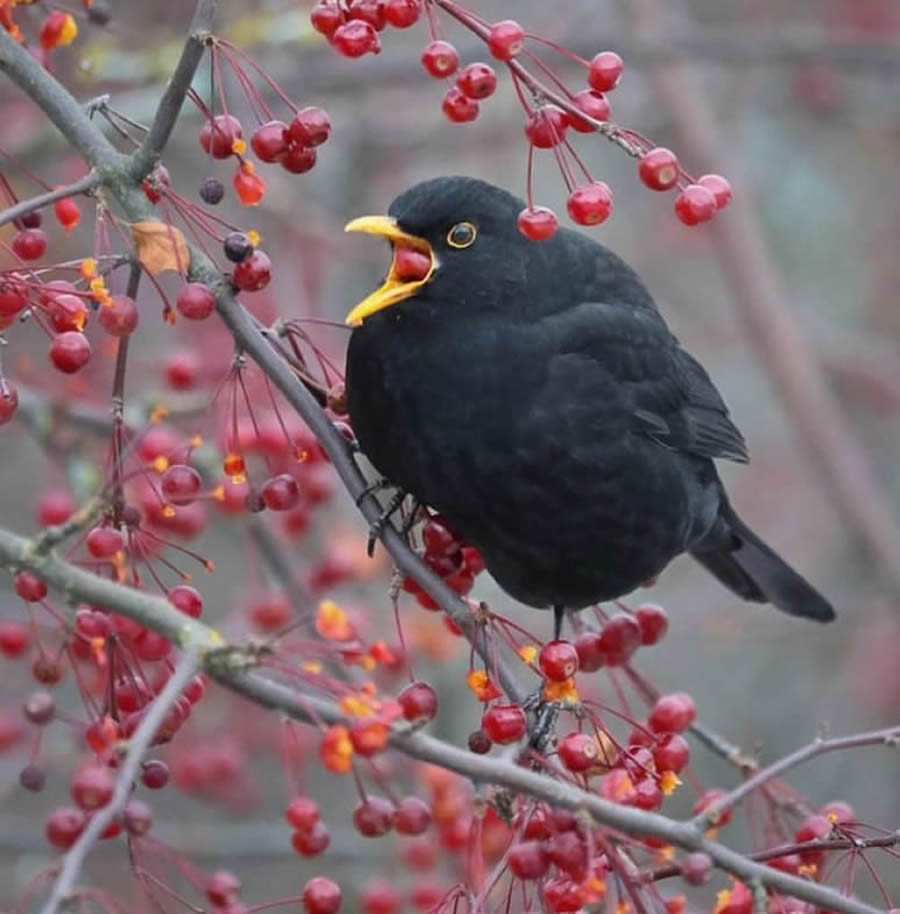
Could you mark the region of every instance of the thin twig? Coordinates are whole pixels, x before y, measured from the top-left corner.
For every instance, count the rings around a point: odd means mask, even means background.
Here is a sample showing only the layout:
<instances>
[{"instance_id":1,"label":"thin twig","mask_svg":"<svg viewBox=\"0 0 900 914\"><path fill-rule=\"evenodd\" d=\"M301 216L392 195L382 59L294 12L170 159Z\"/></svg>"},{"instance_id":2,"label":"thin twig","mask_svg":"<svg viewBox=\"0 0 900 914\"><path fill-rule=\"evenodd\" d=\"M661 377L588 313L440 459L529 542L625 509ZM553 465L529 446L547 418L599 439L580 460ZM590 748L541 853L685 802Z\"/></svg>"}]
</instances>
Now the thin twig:
<instances>
[{"instance_id":1,"label":"thin twig","mask_svg":"<svg viewBox=\"0 0 900 914\"><path fill-rule=\"evenodd\" d=\"M132 173L140 179L148 173L158 159L169 139L202 58L212 31L219 0L199 0L189 30L189 35L175 70L160 102L148 133L141 146L131 158Z\"/></svg>"},{"instance_id":2,"label":"thin twig","mask_svg":"<svg viewBox=\"0 0 900 914\"><path fill-rule=\"evenodd\" d=\"M588 812L596 822L632 835L651 836L688 851L703 850L720 867L747 882L759 881L763 885L842 914L876 914L877 909L841 895L830 888L794 877L748 859L743 855L705 837L701 829L691 822L678 822L662 815L616 804L565 781L555 780L546 772L532 771L508 759L477 755L420 732L396 729L390 736L390 746L408 756L444 767L478 782L493 784L547 801L553 805ZM180 614L167 601L96 576L53 556L37 556L29 541L0 528L0 564L28 568L73 599L105 607L136 620L171 639L179 634L181 641L206 652L203 659L204 670L221 684L261 706L279 710L306 723L346 723L346 717L331 699L299 692L256 673L246 671L244 662L229 662L241 652L227 649L220 635L199 621Z\"/></svg>"},{"instance_id":3,"label":"thin twig","mask_svg":"<svg viewBox=\"0 0 900 914\"><path fill-rule=\"evenodd\" d=\"M28 199L20 201L0 212L0 226L8 224L23 216L40 209L59 200L90 192L102 183L102 177L96 171L92 170L81 178L74 182Z\"/></svg>"},{"instance_id":4,"label":"thin twig","mask_svg":"<svg viewBox=\"0 0 900 914\"><path fill-rule=\"evenodd\" d=\"M65 903L78 877L87 856L103 832L123 810L131 794L143 758L170 709L200 665L201 655L193 646L185 651L164 688L148 707L146 714L128 743L128 749L117 776L113 795L109 803L95 813L85 829L65 856L63 865L48 899L41 910L41 914L56 914Z\"/></svg>"},{"instance_id":5,"label":"thin twig","mask_svg":"<svg viewBox=\"0 0 900 914\"><path fill-rule=\"evenodd\" d=\"M895 726L846 736L830 738L818 738L771 764L757 771L738 786L724 795L691 821L699 827L708 827L718 821L724 811L733 807L753 791L789 770L814 757L838 750L876 745L900 747L900 724Z\"/></svg>"}]
</instances>

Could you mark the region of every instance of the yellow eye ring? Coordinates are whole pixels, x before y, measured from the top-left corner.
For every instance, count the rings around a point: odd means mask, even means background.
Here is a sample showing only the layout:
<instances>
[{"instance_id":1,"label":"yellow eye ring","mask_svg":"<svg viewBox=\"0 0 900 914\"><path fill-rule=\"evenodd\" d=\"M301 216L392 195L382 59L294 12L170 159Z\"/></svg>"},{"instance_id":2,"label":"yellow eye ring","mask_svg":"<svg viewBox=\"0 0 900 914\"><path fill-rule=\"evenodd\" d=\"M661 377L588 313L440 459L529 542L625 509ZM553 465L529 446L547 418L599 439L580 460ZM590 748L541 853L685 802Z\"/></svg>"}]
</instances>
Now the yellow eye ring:
<instances>
[{"instance_id":1,"label":"yellow eye ring","mask_svg":"<svg viewBox=\"0 0 900 914\"><path fill-rule=\"evenodd\" d=\"M449 231L446 239L449 246L458 249L463 249L472 245L477 237L477 229L472 223L464 221L456 224Z\"/></svg>"}]
</instances>

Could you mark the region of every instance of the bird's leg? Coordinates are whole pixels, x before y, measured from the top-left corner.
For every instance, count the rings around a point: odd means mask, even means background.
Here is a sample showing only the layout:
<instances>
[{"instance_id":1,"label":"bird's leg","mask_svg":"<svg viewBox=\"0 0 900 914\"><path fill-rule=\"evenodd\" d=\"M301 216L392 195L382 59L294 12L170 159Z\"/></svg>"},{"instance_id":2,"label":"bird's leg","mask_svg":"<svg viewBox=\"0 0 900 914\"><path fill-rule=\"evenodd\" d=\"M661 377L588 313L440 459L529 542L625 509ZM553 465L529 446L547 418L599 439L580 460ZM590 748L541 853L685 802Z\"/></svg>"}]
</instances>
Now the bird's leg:
<instances>
[{"instance_id":1,"label":"bird's leg","mask_svg":"<svg viewBox=\"0 0 900 914\"><path fill-rule=\"evenodd\" d=\"M542 690L526 699L526 704L533 699L535 699L533 706L535 716L534 723L529 732L528 747L544 754L551 746L555 739L556 724L562 708L562 703L557 701L546 702L542 699Z\"/></svg>"},{"instance_id":2,"label":"bird's leg","mask_svg":"<svg viewBox=\"0 0 900 914\"><path fill-rule=\"evenodd\" d=\"M559 640L561 636L563 622L566 616L566 610L564 606L560 605L553 605L554 621L554 640Z\"/></svg>"},{"instance_id":3,"label":"bird's leg","mask_svg":"<svg viewBox=\"0 0 900 914\"><path fill-rule=\"evenodd\" d=\"M366 485L365 487L354 500L357 507L359 507L364 499L369 496L388 488L396 488L386 477L381 477Z\"/></svg>"},{"instance_id":4,"label":"bird's leg","mask_svg":"<svg viewBox=\"0 0 900 914\"><path fill-rule=\"evenodd\" d=\"M386 505L383 508L380 514L371 524L369 528L369 534L367 546L367 552L370 558L374 553L375 543L381 536L392 515L399 509L406 497L406 493L402 490L397 490Z\"/></svg>"}]
</instances>

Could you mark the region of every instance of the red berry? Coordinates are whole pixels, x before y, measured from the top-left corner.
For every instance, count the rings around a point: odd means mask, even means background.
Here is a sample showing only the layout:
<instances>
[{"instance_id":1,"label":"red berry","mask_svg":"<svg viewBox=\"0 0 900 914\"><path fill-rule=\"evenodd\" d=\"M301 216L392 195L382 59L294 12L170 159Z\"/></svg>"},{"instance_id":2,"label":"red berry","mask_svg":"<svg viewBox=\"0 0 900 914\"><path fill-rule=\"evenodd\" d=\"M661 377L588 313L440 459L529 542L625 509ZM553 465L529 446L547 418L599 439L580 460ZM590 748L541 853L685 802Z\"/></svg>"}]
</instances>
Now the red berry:
<instances>
[{"instance_id":1,"label":"red berry","mask_svg":"<svg viewBox=\"0 0 900 914\"><path fill-rule=\"evenodd\" d=\"M711 858L704 852L695 852L687 855L681 863L680 868L682 877L688 885L697 886L705 884L709 879L712 873L713 865Z\"/></svg>"},{"instance_id":2,"label":"red berry","mask_svg":"<svg viewBox=\"0 0 900 914\"><path fill-rule=\"evenodd\" d=\"M176 299L176 309L186 318L192 320L202 320L208 317L216 307L216 300L214 295L208 287L201 283L192 282L185 285L180 291Z\"/></svg>"},{"instance_id":3,"label":"red berry","mask_svg":"<svg viewBox=\"0 0 900 914\"><path fill-rule=\"evenodd\" d=\"M595 120L604 122L609 120L611 111L610 104L603 94L591 89L585 89L575 94L572 99L573 104L586 115ZM581 133L593 133L597 128L586 120L566 112L565 117L567 125Z\"/></svg>"},{"instance_id":4,"label":"red berry","mask_svg":"<svg viewBox=\"0 0 900 914\"><path fill-rule=\"evenodd\" d=\"M73 845L80 835L87 823L87 818L84 812L80 809L69 807L59 807L52 812L45 822L45 836L51 845L62 850L67 850Z\"/></svg>"},{"instance_id":5,"label":"red berry","mask_svg":"<svg viewBox=\"0 0 900 914\"><path fill-rule=\"evenodd\" d=\"M401 707L404 718L409 721L425 721L433 719L437 712L438 704L437 694L431 685L423 681L416 681L407 686L398 696L397 700Z\"/></svg>"},{"instance_id":6,"label":"red berry","mask_svg":"<svg viewBox=\"0 0 900 914\"><path fill-rule=\"evenodd\" d=\"M832 801L821 808L819 814L824 816L834 824L845 825L856 821L856 815L852 806L844 801Z\"/></svg>"},{"instance_id":7,"label":"red berry","mask_svg":"<svg viewBox=\"0 0 900 914\"><path fill-rule=\"evenodd\" d=\"M294 174L300 174L305 173L312 169L316 163L317 159L317 154L315 149L300 145L295 143L290 143L280 162L282 168L287 171Z\"/></svg>"},{"instance_id":8,"label":"red berry","mask_svg":"<svg viewBox=\"0 0 900 914\"><path fill-rule=\"evenodd\" d=\"M279 595L272 595L253 604L247 612L254 627L264 631L273 631L283 628L290 620L292 615L290 606L286 599Z\"/></svg>"},{"instance_id":9,"label":"red berry","mask_svg":"<svg viewBox=\"0 0 900 914\"><path fill-rule=\"evenodd\" d=\"M242 127L239 120L231 114L221 114L204 123L199 136L200 143L205 152L218 159L225 159L233 154L235 141L242 139Z\"/></svg>"},{"instance_id":10,"label":"red berry","mask_svg":"<svg viewBox=\"0 0 900 914\"><path fill-rule=\"evenodd\" d=\"M49 315L55 331L59 333L69 331L82 331L86 324L90 313L87 305L83 299L77 296L69 294L59 294L50 299L48 306Z\"/></svg>"},{"instance_id":11,"label":"red berry","mask_svg":"<svg viewBox=\"0 0 900 914\"><path fill-rule=\"evenodd\" d=\"M641 634L639 625L632 616L626 613L614 615L601 627L599 647L603 654L605 663L610 666L620 666L627 662L641 644Z\"/></svg>"},{"instance_id":12,"label":"red berry","mask_svg":"<svg viewBox=\"0 0 900 914\"><path fill-rule=\"evenodd\" d=\"M288 128L292 142L303 146L312 147L319 146L329 138L331 130L331 123L327 114L321 107L311 106L297 111Z\"/></svg>"},{"instance_id":13,"label":"red berry","mask_svg":"<svg viewBox=\"0 0 900 914\"><path fill-rule=\"evenodd\" d=\"M384 8L384 0L347 0L347 18L351 20L361 20L368 23L377 31L382 31L386 23Z\"/></svg>"},{"instance_id":14,"label":"red berry","mask_svg":"<svg viewBox=\"0 0 900 914\"><path fill-rule=\"evenodd\" d=\"M469 734L467 741L467 746L470 751L476 754L487 754L491 749L493 745L489 736L483 730L479 729Z\"/></svg>"},{"instance_id":15,"label":"red berry","mask_svg":"<svg viewBox=\"0 0 900 914\"><path fill-rule=\"evenodd\" d=\"M21 623L12 621L0 621L0 654L10 659L14 659L23 655L29 646L29 631L27 626Z\"/></svg>"},{"instance_id":16,"label":"red berry","mask_svg":"<svg viewBox=\"0 0 900 914\"><path fill-rule=\"evenodd\" d=\"M100 305L98 313L98 321L106 332L115 337L122 337L130 335L138 326L139 316L136 304L133 299L125 295L116 295L111 297L109 301Z\"/></svg>"},{"instance_id":17,"label":"red berry","mask_svg":"<svg viewBox=\"0 0 900 914\"><path fill-rule=\"evenodd\" d=\"M558 750L559 758L568 770L578 773L590 770L597 765L600 754L599 747L596 738L586 733L574 732L569 734L559 743Z\"/></svg>"},{"instance_id":18,"label":"red berry","mask_svg":"<svg viewBox=\"0 0 900 914\"><path fill-rule=\"evenodd\" d=\"M664 637L668 629L668 616L663 608L654 604L644 604L636 609L635 616L641 631L641 643L646 646L656 644Z\"/></svg>"},{"instance_id":19,"label":"red berry","mask_svg":"<svg viewBox=\"0 0 900 914\"><path fill-rule=\"evenodd\" d=\"M582 907L583 900L581 887L571 879L563 877L550 880L544 883L542 889L546 906L552 914L568 914L579 911Z\"/></svg>"},{"instance_id":20,"label":"red berry","mask_svg":"<svg viewBox=\"0 0 900 914\"><path fill-rule=\"evenodd\" d=\"M15 387L3 381L0 385L0 425L4 425L11 420L17 409L19 401L18 393Z\"/></svg>"},{"instance_id":21,"label":"red berry","mask_svg":"<svg viewBox=\"0 0 900 914\"><path fill-rule=\"evenodd\" d=\"M522 707L516 704L495 704L484 712L480 726L494 743L505 744L515 742L524 736L526 729L526 716Z\"/></svg>"},{"instance_id":22,"label":"red berry","mask_svg":"<svg viewBox=\"0 0 900 914\"><path fill-rule=\"evenodd\" d=\"M477 118L479 111L479 106L477 102L467 97L459 88L454 86L447 91L442 102L442 109L445 115L451 122L458 123L470 122Z\"/></svg>"},{"instance_id":23,"label":"red berry","mask_svg":"<svg viewBox=\"0 0 900 914\"><path fill-rule=\"evenodd\" d=\"M310 20L315 30L329 39L334 33L345 21L345 15L337 0L322 0L310 11Z\"/></svg>"},{"instance_id":24,"label":"red berry","mask_svg":"<svg viewBox=\"0 0 900 914\"><path fill-rule=\"evenodd\" d=\"M297 482L290 474L283 473L266 480L259 494L267 508L274 511L286 511L293 507L299 502L300 492Z\"/></svg>"},{"instance_id":25,"label":"red berry","mask_svg":"<svg viewBox=\"0 0 900 914\"><path fill-rule=\"evenodd\" d=\"M585 672L593 672L600 668L605 663L605 656L601 648L601 638L598 632L584 632L575 639L575 646L579 661L579 669Z\"/></svg>"},{"instance_id":26,"label":"red berry","mask_svg":"<svg viewBox=\"0 0 900 914\"><path fill-rule=\"evenodd\" d=\"M69 493L61 489L51 489L42 496L37 506L37 517L39 525L46 526L63 523L68 520L77 508L75 501Z\"/></svg>"},{"instance_id":27,"label":"red berry","mask_svg":"<svg viewBox=\"0 0 900 914\"><path fill-rule=\"evenodd\" d=\"M288 128L284 122L277 120L272 120L258 127L251 136L250 144L253 151L260 160L267 163L278 162L287 149L287 139L286 135Z\"/></svg>"},{"instance_id":28,"label":"red berry","mask_svg":"<svg viewBox=\"0 0 900 914\"><path fill-rule=\"evenodd\" d=\"M655 768L660 772L670 771L676 774L680 773L688 764L690 757L689 745L683 737L676 733L666 733L652 751Z\"/></svg>"},{"instance_id":29,"label":"red berry","mask_svg":"<svg viewBox=\"0 0 900 914\"><path fill-rule=\"evenodd\" d=\"M546 849L542 842L536 841L523 841L512 845L509 849L507 857L507 863L513 875L521 880L532 880L539 879L545 875L550 865L550 860Z\"/></svg>"},{"instance_id":30,"label":"red berry","mask_svg":"<svg viewBox=\"0 0 900 914\"><path fill-rule=\"evenodd\" d=\"M209 877L204 888L207 899L213 904L219 906L227 906L239 901L241 892L241 882L235 874L226 870L219 870Z\"/></svg>"},{"instance_id":31,"label":"red berry","mask_svg":"<svg viewBox=\"0 0 900 914\"><path fill-rule=\"evenodd\" d=\"M16 592L21 598L27 602L38 602L42 600L46 597L48 589L45 582L29 571L24 570L17 573L14 578L14 588Z\"/></svg>"},{"instance_id":32,"label":"red berry","mask_svg":"<svg viewBox=\"0 0 900 914\"><path fill-rule=\"evenodd\" d=\"M194 350L182 349L172 353L167 357L164 369L167 384L174 390L181 391L192 390L198 386L202 365L198 355Z\"/></svg>"},{"instance_id":33,"label":"red berry","mask_svg":"<svg viewBox=\"0 0 900 914\"><path fill-rule=\"evenodd\" d=\"M459 54L451 43L441 40L434 40L426 46L421 56L421 62L427 73L438 79L443 79L455 73L459 65Z\"/></svg>"},{"instance_id":34,"label":"red berry","mask_svg":"<svg viewBox=\"0 0 900 914\"><path fill-rule=\"evenodd\" d=\"M285 810L285 818L294 830L310 832L320 820L320 812L319 807L315 800L307 796L297 796L292 799Z\"/></svg>"},{"instance_id":35,"label":"red berry","mask_svg":"<svg viewBox=\"0 0 900 914\"><path fill-rule=\"evenodd\" d=\"M295 831L292 836L291 841L294 850L302 856L307 857L318 856L326 850L330 843L330 833L327 827L322 822L318 822L308 831Z\"/></svg>"},{"instance_id":36,"label":"red berry","mask_svg":"<svg viewBox=\"0 0 900 914\"><path fill-rule=\"evenodd\" d=\"M375 796L371 796L358 804L353 814L354 825L359 833L365 837L377 837L385 834L391 830L393 815L393 806L386 798Z\"/></svg>"},{"instance_id":37,"label":"red berry","mask_svg":"<svg viewBox=\"0 0 900 914\"><path fill-rule=\"evenodd\" d=\"M179 611L192 618L199 618L202 613L204 602L201 594L193 586L183 584L172 587L167 594L168 601Z\"/></svg>"},{"instance_id":38,"label":"red berry","mask_svg":"<svg viewBox=\"0 0 900 914\"><path fill-rule=\"evenodd\" d=\"M456 85L467 98L475 100L482 100L492 95L497 87L497 78L494 69L486 63L474 62L463 68L457 77Z\"/></svg>"},{"instance_id":39,"label":"red berry","mask_svg":"<svg viewBox=\"0 0 900 914\"><path fill-rule=\"evenodd\" d=\"M695 815L699 815L718 803L726 796L726 792L720 788L710 788L705 791L693 805L692 810ZM711 824L717 826L725 826L730 822L733 814L733 809L728 806L716 815Z\"/></svg>"},{"instance_id":40,"label":"red berry","mask_svg":"<svg viewBox=\"0 0 900 914\"><path fill-rule=\"evenodd\" d=\"M656 733L672 732L676 733L684 731L691 725L696 717L696 706L691 696L683 692L662 695L655 703L648 716L648 727Z\"/></svg>"},{"instance_id":41,"label":"red berry","mask_svg":"<svg viewBox=\"0 0 900 914\"><path fill-rule=\"evenodd\" d=\"M386 0L384 10L386 22L396 28L408 28L417 22L422 12L421 0Z\"/></svg>"},{"instance_id":42,"label":"red berry","mask_svg":"<svg viewBox=\"0 0 900 914\"><path fill-rule=\"evenodd\" d=\"M513 20L502 20L491 26L488 37L488 47L491 54L496 58L503 61L511 60L524 50L525 32L521 25Z\"/></svg>"},{"instance_id":43,"label":"red berry","mask_svg":"<svg viewBox=\"0 0 900 914\"><path fill-rule=\"evenodd\" d=\"M247 206L253 206L259 204L265 195L266 186L265 182L255 171L251 161L243 161L238 165L233 177L233 186L240 201Z\"/></svg>"},{"instance_id":44,"label":"red berry","mask_svg":"<svg viewBox=\"0 0 900 914\"><path fill-rule=\"evenodd\" d=\"M271 261L267 254L260 249L256 249L248 259L235 266L232 272L232 282L240 289L244 291L257 291L267 286L271 278Z\"/></svg>"},{"instance_id":45,"label":"red berry","mask_svg":"<svg viewBox=\"0 0 900 914\"><path fill-rule=\"evenodd\" d=\"M567 127L567 122L563 111L554 105L544 105L527 115L524 129L526 137L531 144L538 148L551 148L559 144L563 141Z\"/></svg>"},{"instance_id":46,"label":"red berry","mask_svg":"<svg viewBox=\"0 0 900 914\"><path fill-rule=\"evenodd\" d=\"M448 527L444 519L439 515L434 515L424 524L422 532L423 543L427 554L433 556L445 556L458 552L460 548L460 541L456 534Z\"/></svg>"},{"instance_id":47,"label":"red berry","mask_svg":"<svg viewBox=\"0 0 900 914\"><path fill-rule=\"evenodd\" d=\"M402 799L393 813L393 824L397 833L407 835L420 835L430 826L432 819L431 810L425 802L416 796L407 796Z\"/></svg>"},{"instance_id":48,"label":"red berry","mask_svg":"<svg viewBox=\"0 0 900 914\"><path fill-rule=\"evenodd\" d=\"M525 237L535 241L547 240L555 234L558 228L558 221L554 212L546 207L538 206L531 208L526 208L520 212L517 221L519 230Z\"/></svg>"},{"instance_id":49,"label":"red berry","mask_svg":"<svg viewBox=\"0 0 900 914\"><path fill-rule=\"evenodd\" d=\"M663 147L658 147L648 151L640 157L638 170L640 179L648 188L659 191L669 190L677 184L680 172L678 161L674 153Z\"/></svg>"},{"instance_id":50,"label":"red berry","mask_svg":"<svg viewBox=\"0 0 900 914\"><path fill-rule=\"evenodd\" d=\"M549 858L560 870L573 879L582 882L587 874L587 850L586 843L577 831L570 830L555 835L551 840L548 847Z\"/></svg>"},{"instance_id":51,"label":"red berry","mask_svg":"<svg viewBox=\"0 0 900 914\"><path fill-rule=\"evenodd\" d=\"M39 259L46 252L47 242L45 231L38 228L20 230L13 238L11 245L13 252L20 258L27 261Z\"/></svg>"},{"instance_id":52,"label":"red berry","mask_svg":"<svg viewBox=\"0 0 900 914\"><path fill-rule=\"evenodd\" d=\"M60 371L67 374L75 374L91 359L91 346L85 335L77 331L67 331L54 336L48 354L54 366Z\"/></svg>"},{"instance_id":53,"label":"red berry","mask_svg":"<svg viewBox=\"0 0 900 914\"><path fill-rule=\"evenodd\" d=\"M555 640L547 643L541 648L538 658L539 667L545 676L552 681L562 682L568 679L578 671L578 655L574 644L566 640Z\"/></svg>"},{"instance_id":54,"label":"red berry","mask_svg":"<svg viewBox=\"0 0 900 914\"><path fill-rule=\"evenodd\" d=\"M58 222L67 233L73 230L79 224L81 213L77 204L72 198L65 198L56 202L54 206L54 213Z\"/></svg>"},{"instance_id":55,"label":"red berry","mask_svg":"<svg viewBox=\"0 0 900 914\"><path fill-rule=\"evenodd\" d=\"M727 179L720 175L714 174L706 174L698 179L697 184L704 187L712 193L716 201L717 209L721 209L728 205L732 198L732 189L730 184Z\"/></svg>"},{"instance_id":56,"label":"red berry","mask_svg":"<svg viewBox=\"0 0 900 914\"><path fill-rule=\"evenodd\" d=\"M575 189L570 195L567 201L567 210L571 219L579 225L595 225L604 222L608 217L612 209L612 197L611 192L607 184L601 181L595 181L587 185Z\"/></svg>"},{"instance_id":57,"label":"red berry","mask_svg":"<svg viewBox=\"0 0 900 914\"><path fill-rule=\"evenodd\" d=\"M751 914L754 910L755 904L754 895L743 882L735 882L733 887L728 894L723 903L716 904L717 914Z\"/></svg>"},{"instance_id":58,"label":"red berry","mask_svg":"<svg viewBox=\"0 0 900 914\"><path fill-rule=\"evenodd\" d=\"M588 83L591 88L600 92L606 92L615 88L620 81L624 68L623 60L616 52L606 51L597 54L592 60L589 66L588 77Z\"/></svg>"},{"instance_id":59,"label":"red berry","mask_svg":"<svg viewBox=\"0 0 900 914\"><path fill-rule=\"evenodd\" d=\"M115 786L115 778L110 768L98 764L83 768L77 772L73 778L70 789L72 798L81 809L88 811L94 810L106 805L112 797Z\"/></svg>"},{"instance_id":60,"label":"red berry","mask_svg":"<svg viewBox=\"0 0 900 914\"><path fill-rule=\"evenodd\" d=\"M361 893L360 900L362 914L399 914L401 907L401 899L397 890L386 880L377 880L367 885ZM392 0L388 0L389 5Z\"/></svg>"},{"instance_id":61,"label":"red berry","mask_svg":"<svg viewBox=\"0 0 900 914\"><path fill-rule=\"evenodd\" d=\"M331 37L332 44L339 53L346 57L357 58L369 53L380 53L380 45L376 31L370 23L356 19L339 26Z\"/></svg>"},{"instance_id":62,"label":"red berry","mask_svg":"<svg viewBox=\"0 0 900 914\"><path fill-rule=\"evenodd\" d=\"M18 283L7 278L3 278L0 282L0 316L12 316L18 313L25 308L28 302L27 289Z\"/></svg>"},{"instance_id":63,"label":"red berry","mask_svg":"<svg viewBox=\"0 0 900 914\"><path fill-rule=\"evenodd\" d=\"M112 557L123 548L124 538L119 530L111 526L100 526L92 529L88 534L85 542L87 549L93 557L104 560Z\"/></svg>"},{"instance_id":64,"label":"red berry","mask_svg":"<svg viewBox=\"0 0 900 914\"><path fill-rule=\"evenodd\" d=\"M717 208L716 199L712 191L705 187L698 184L690 184L680 191L675 201L675 212L680 221L686 225L691 226L707 221L715 215Z\"/></svg>"},{"instance_id":65,"label":"red berry","mask_svg":"<svg viewBox=\"0 0 900 914\"><path fill-rule=\"evenodd\" d=\"M173 464L164 471L161 480L161 490L166 499L173 504L181 506L191 504L202 490L202 479L199 473L193 468L184 464Z\"/></svg>"},{"instance_id":66,"label":"red berry","mask_svg":"<svg viewBox=\"0 0 900 914\"><path fill-rule=\"evenodd\" d=\"M147 834L152 826L152 811L147 804L137 799L130 799L122 812L122 824L125 830L132 836L141 836Z\"/></svg>"},{"instance_id":67,"label":"red berry","mask_svg":"<svg viewBox=\"0 0 900 914\"><path fill-rule=\"evenodd\" d=\"M302 896L304 908L307 914L336 914L340 909L342 902L342 895L340 887L329 878L318 876L309 880L305 885Z\"/></svg>"}]
</instances>

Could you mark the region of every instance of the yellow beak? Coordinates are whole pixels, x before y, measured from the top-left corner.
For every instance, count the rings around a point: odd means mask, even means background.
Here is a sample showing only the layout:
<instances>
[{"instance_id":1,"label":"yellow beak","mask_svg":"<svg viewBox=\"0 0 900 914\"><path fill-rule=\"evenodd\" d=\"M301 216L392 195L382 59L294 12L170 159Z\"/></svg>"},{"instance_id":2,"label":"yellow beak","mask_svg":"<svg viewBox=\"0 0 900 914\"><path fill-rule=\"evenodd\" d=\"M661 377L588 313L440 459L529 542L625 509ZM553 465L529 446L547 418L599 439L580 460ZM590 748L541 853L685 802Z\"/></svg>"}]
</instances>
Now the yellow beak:
<instances>
[{"instance_id":1,"label":"yellow beak","mask_svg":"<svg viewBox=\"0 0 900 914\"><path fill-rule=\"evenodd\" d=\"M419 288L429 281L437 265L436 256L427 240L407 233L400 229L395 219L385 216L363 216L353 220L345 226L345 232L362 232L386 238L395 246L407 247L426 254L430 257L430 267L424 277L418 280L404 281L398 277L395 262L393 262L384 283L376 290L351 310L345 319L345 323L354 327L359 326L365 318L387 307L413 296Z\"/></svg>"}]
</instances>

